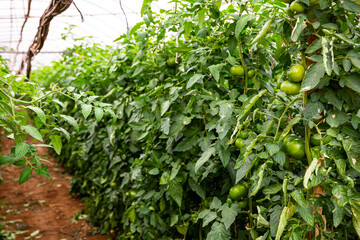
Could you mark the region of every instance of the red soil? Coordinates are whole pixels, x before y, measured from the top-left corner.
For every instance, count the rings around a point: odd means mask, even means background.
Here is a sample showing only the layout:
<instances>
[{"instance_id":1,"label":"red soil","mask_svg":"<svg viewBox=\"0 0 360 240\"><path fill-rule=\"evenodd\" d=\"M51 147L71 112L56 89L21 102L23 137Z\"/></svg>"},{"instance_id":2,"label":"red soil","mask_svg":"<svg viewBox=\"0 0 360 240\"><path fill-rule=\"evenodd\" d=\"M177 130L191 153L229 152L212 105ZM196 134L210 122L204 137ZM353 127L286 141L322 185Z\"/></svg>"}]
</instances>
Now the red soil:
<instances>
[{"instance_id":1,"label":"red soil","mask_svg":"<svg viewBox=\"0 0 360 240\"><path fill-rule=\"evenodd\" d=\"M7 230L15 231L16 239L72 240L81 240L85 239L90 240L104 240L109 239L105 236L101 235L91 235L93 228L84 220L80 220L72 221L71 218L81 210L85 208L84 204L79 198L69 195L70 181L69 183L70 176L66 174L64 169L56 163L54 158L50 156L47 148L41 147L37 147L40 156L53 163L48 169L54 180L52 185L50 179L33 174L31 178L25 183L19 186L18 181L22 168L13 166L4 166L0 167L0 174L4 181L0 186L0 212L3 217L1 221L14 223L4 228ZM3 135L1 143L2 155L9 153L14 143ZM36 236L27 238L32 232Z\"/></svg>"}]
</instances>

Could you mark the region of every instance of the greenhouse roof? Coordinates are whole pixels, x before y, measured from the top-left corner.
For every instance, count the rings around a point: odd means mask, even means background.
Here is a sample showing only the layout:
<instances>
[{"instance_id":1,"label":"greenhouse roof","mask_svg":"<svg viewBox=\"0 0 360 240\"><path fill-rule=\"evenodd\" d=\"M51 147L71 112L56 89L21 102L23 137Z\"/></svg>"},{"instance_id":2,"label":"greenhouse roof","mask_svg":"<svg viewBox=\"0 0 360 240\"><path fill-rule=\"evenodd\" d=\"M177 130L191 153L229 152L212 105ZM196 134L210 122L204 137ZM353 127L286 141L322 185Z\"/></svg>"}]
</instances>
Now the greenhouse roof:
<instances>
[{"instance_id":1,"label":"greenhouse roof","mask_svg":"<svg viewBox=\"0 0 360 240\"><path fill-rule=\"evenodd\" d=\"M107 44L112 44L114 40L127 30L127 25L131 27L141 20L140 12L143 0L107 0L103 1L93 0L75 0L68 9L61 14L57 16L51 21L49 34L41 51L33 60L33 68L46 64L53 60L59 58L61 52L75 43L71 38L62 39L63 34L69 33L70 28L74 38L80 38L88 36L92 36L92 41ZM9 67L14 71L18 71L21 60L26 53L33 41L39 25L39 20L45 10L49 5L52 0L1 0L0 5L0 29L2 34L0 36L0 54L5 58L10 59ZM159 0L152 3L152 7L153 11L157 11L161 8L171 7L167 0ZM29 3L30 5L30 12L25 25L24 24L27 15ZM75 27L70 27L70 25L75 25ZM23 24L24 28L21 34ZM81 16L83 14L83 22Z\"/></svg>"}]
</instances>

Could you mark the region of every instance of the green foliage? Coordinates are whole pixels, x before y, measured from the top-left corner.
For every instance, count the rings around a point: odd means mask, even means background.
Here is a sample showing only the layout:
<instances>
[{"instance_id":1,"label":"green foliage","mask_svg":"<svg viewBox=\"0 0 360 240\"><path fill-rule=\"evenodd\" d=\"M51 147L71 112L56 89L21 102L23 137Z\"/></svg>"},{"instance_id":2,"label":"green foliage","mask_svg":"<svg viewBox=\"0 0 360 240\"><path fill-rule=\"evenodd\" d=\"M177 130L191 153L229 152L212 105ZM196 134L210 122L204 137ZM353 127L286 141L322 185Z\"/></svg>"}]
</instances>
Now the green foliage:
<instances>
[{"instance_id":1,"label":"green foliage","mask_svg":"<svg viewBox=\"0 0 360 240\"><path fill-rule=\"evenodd\" d=\"M80 93L74 94L75 102L57 94L60 104L47 105L42 108L45 113L58 115L59 136L71 136L62 146L60 161L74 173L72 192L82 194L87 204L90 217L103 233L116 232L115 239L182 239L295 239L355 239L360 230L359 173L360 147L359 116L360 94L358 77L359 71L359 38L357 10L350 1L320 1L315 3L304 0L305 13L288 16L284 1L234 1L220 9L220 1L177 1L177 8L156 14L151 11L150 1L144 1L142 8L144 20L118 39L120 47L116 49L85 45L74 46L59 62L35 73L34 77L47 86L54 82L64 89L79 89ZM289 68L299 61L307 69L301 84L301 94L288 95L279 89ZM228 197L229 188L241 181L248 183L248 209L239 209ZM289 134L295 134L298 141L304 141L306 157L299 159L291 158L282 141ZM317 149L311 147L311 134L326 134L334 138L329 143L321 142ZM244 76L231 76L230 67L240 65L244 68ZM238 149L234 143L245 130L248 134ZM60 149L58 139L50 138L56 151ZM112 111L99 101L94 95L111 104ZM249 78L247 69L255 69L256 75ZM41 123L42 113L34 110ZM175 65L166 63L175 57ZM18 156L26 151L19 147Z\"/></svg>"}]
</instances>

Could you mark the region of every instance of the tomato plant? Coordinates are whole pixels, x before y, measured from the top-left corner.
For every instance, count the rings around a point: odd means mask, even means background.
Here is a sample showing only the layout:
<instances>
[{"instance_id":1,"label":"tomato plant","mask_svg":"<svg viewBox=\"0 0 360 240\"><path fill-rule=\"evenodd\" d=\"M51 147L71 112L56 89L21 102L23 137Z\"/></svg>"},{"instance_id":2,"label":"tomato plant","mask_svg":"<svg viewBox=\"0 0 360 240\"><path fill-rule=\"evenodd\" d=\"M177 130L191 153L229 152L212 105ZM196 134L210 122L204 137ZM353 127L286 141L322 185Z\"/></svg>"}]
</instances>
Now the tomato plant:
<instances>
[{"instance_id":1,"label":"tomato plant","mask_svg":"<svg viewBox=\"0 0 360 240\"><path fill-rule=\"evenodd\" d=\"M71 86L89 95L94 94L111 103L114 112L102 117L102 111L92 108L97 119L82 119L79 104L61 99L66 104L60 110L51 105L46 107L49 112L73 113L79 124L79 131L75 131L67 121L60 121L61 126L73 136L63 147L64 154L58 159L74 173L72 192L81 194L86 201L90 218L104 234L113 229L116 234L115 239L180 239L304 239L356 239L360 232L360 195L358 191L359 154L360 138L359 128L360 85L358 80L360 65L358 29L360 8L350 0L318 1L231 1L222 6L220 1L176 1L174 9L153 13L149 1L144 1L142 12L144 20L116 40L123 46L117 50L83 44L70 49L59 63L34 73L35 78L57 81L60 87ZM247 183L246 205L242 207L227 199L230 189L242 182ZM317 148L311 140L317 133L322 140ZM171 68L167 61L174 58L178 64ZM324 142L326 136L333 138ZM293 134L296 138L286 137Z\"/></svg>"}]
</instances>

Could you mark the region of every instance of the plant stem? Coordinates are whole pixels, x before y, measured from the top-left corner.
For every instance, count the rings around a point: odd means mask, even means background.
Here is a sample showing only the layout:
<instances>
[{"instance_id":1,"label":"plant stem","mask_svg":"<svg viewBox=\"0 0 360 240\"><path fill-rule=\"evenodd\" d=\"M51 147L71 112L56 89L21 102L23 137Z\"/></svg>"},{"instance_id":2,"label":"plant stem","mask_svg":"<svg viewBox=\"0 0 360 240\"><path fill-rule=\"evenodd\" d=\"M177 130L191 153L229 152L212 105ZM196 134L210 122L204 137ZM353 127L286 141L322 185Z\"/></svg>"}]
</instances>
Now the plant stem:
<instances>
[{"instance_id":1,"label":"plant stem","mask_svg":"<svg viewBox=\"0 0 360 240\"><path fill-rule=\"evenodd\" d=\"M241 63L244 69L245 79L244 94L246 94L248 89L247 90L248 86L248 69L244 61L242 51L241 45L241 41L238 41L239 58L240 58Z\"/></svg>"},{"instance_id":2,"label":"plant stem","mask_svg":"<svg viewBox=\"0 0 360 240\"><path fill-rule=\"evenodd\" d=\"M286 107L283 112L278 121L278 123L275 135L275 140L277 140L280 127L282 118L283 118L290 106L296 102L297 101L302 99L302 97L298 97L298 98L293 99L290 103L286 105Z\"/></svg>"}]
</instances>

